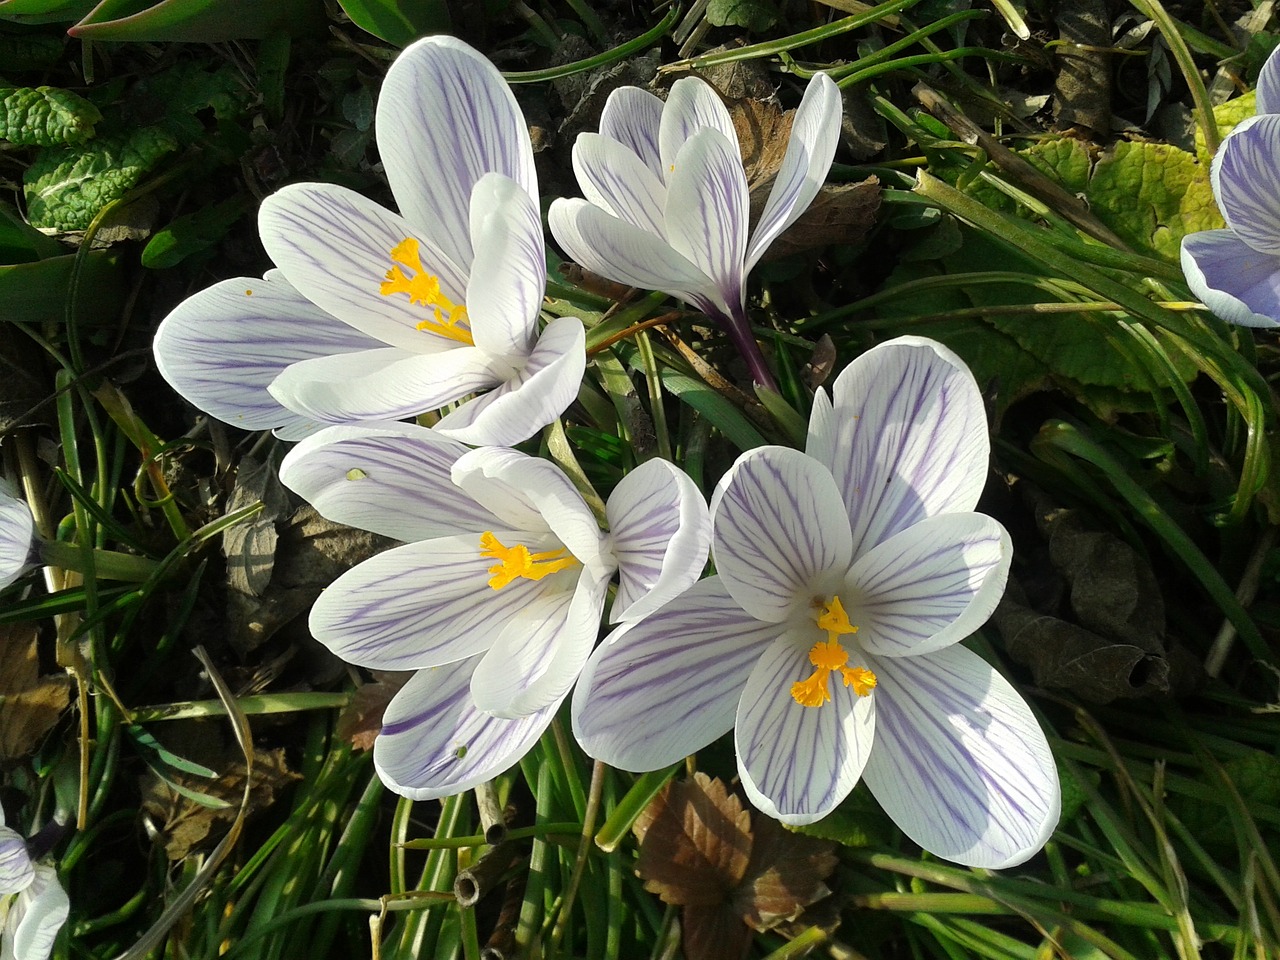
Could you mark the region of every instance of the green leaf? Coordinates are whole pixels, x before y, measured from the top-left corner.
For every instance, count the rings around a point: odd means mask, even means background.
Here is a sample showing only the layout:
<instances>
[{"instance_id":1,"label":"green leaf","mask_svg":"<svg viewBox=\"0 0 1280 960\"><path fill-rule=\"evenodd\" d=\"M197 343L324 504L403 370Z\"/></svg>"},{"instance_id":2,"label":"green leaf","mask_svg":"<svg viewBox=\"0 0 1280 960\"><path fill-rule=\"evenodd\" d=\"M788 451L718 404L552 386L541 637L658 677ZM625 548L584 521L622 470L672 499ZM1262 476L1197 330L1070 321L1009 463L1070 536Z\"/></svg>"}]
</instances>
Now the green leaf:
<instances>
[{"instance_id":1,"label":"green leaf","mask_svg":"<svg viewBox=\"0 0 1280 960\"><path fill-rule=\"evenodd\" d=\"M281 30L308 32L317 21L316 13L324 8L312 0L162 0L102 0L78 23L67 32L78 39L145 42L164 41L217 42L239 39L260 39Z\"/></svg>"},{"instance_id":2,"label":"green leaf","mask_svg":"<svg viewBox=\"0 0 1280 960\"><path fill-rule=\"evenodd\" d=\"M24 191L29 219L34 226L67 231L85 229L102 208L128 191L166 155L178 149L181 144L174 135L160 126L149 126L121 135L95 139L83 150L71 147L44 148L24 174Z\"/></svg>"},{"instance_id":3,"label":"green leaf","mask_svg":"<svg viewBox=\"0 0 1280 960\"><path fill-rule=\"evenodd\" d=\"M1213 115L1218 128L1220 137L1225 137L1242 121L1254 115L1256 111L1256 91L1249 91L1244 94L1213 107ZM1206 165L1210 160L1201 127L1197 124L1195 130L1195 145L1197 155Z\"/></svg>"},{"instance_id":4,"label":"green leaf","mask_svg":"<svg viewBox=\"0 0 1280 960\"><path fill-rule=\"evenodd\" d=\"M0 86L0 139L22 146L44 146L79 143L93 136L95 126L102 118L97 108L90 102L72 92L52 87L22 88Z\"/></svg>"},{"instance_id":5,"label":"green leaf","mask_svg":"<svg viewBox=\"0 0 1280 960\"><path fill-rule=\"evenodd\" d=\"M97 4L98 0L0 0L0 20L8 20L19 23L34 24L53 22L70 22L78 20L90 11Z\"/></svg>"},{"instance_id":6,"label":"green leaf","mask_svg":"<svg viewBox=\"0 0 1280 960\"><path fill-rule=\"evenodd\" d=\"M878 806L864 786L856 790L827 816L811 824L786 828L794 832L839 843L851 847L882 846L888 845L895 832L884 812Z\"/></svg>"},{"instance_id":7,"label":"green leaf","mask_svg":"<svg viewBox=\"0 0 1280 960\"><path fill-rule=\"evenodd\" d=\"M183 125L183 119L210 108L217 119L237 119L242 115L251 96L246 84L232 67L225 65L209 71L198 61L185 61L138 84L131 96L131 109L135 112L149 112L154 116L162 113L168 122Z\"/></svg>"},{"instance_id":8,"label":"green leaf","mask_svg":"<svg viewBox=\"0 0 1280 960\"><path fill-rule=\"evenodd\" d=\"M66 45L63 37L34 33L23 33L16 35L0 35L0 63L5 64L5 69L15 74L26 71L41 71L51 69L62 55Z\"/></svg>"},{"instance_id":9,"label":"green leaf","mask_svg":"<svg viewBox=\"0 0 1280 960\"><path fill-rule=\"evenodd\" d=\"M37 261L0 266L0 301L4 320L33 323L61 323L65 319L67 294L76 258L76 254L67 254ZM90 252L82 268L81 289L91 291L95 310L108 317L123 300L124 288L118 255L104 250ZM12 335L5 331L0 336Z\"/></svg>"},{"instance_id":10,"label":"green leaf","mask_svg":"<svg viewBox=\"0 0 1280 960\"><path fill-rule=\"evenodd\" d=\"M165 269L176 265L189 256L209 248L219 242L247 208L247 201L238 196L179 218L154 235L143 250L141 260L143 266L152 269Z\"/></svg>"},{"instance_id":11,"label":"green leaf","mask_svg":"<svg viewBox=\"0 0 1280 960\"><path fill-rule=\"evenodd\" d=\"M451 22L447 4L442 0L420 0L416 3L409 0L339 0L344 12L361 29L390 43L403 47L417 38L426 34L450 30Z\"/></svg>"},{"instance_id":12,"label":"green leaf","mask_svg":"<svg viewBox=\"0 0 1280 960\"><path fill-rule=\"evenodd\" d=\"M35 229L25 222L11 205L0 201L0 264L12 264L25 263L41 259L60 256L68 252L61 243Z\"/></svg>"},{"instance_id":13,"label":"green leaf","mask_svg":"<svg viewBox=\"0 0 1280 960\"><path fill-rule=\"evenodd\" d=\"M739 26L752 33L765 32L779 20L778 10L771 0L709 0L705 14L709 22L715 26Z\"/></svg>"}]
</instances>

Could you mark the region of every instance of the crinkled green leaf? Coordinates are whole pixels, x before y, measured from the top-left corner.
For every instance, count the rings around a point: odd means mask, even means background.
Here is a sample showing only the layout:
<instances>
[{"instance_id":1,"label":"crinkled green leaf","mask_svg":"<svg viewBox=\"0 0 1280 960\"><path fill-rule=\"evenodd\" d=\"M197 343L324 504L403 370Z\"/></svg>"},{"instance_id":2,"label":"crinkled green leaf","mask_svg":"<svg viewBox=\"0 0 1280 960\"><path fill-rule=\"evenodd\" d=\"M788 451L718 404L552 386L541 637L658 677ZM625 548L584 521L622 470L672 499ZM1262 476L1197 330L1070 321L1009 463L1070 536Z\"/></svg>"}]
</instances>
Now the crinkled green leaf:
<instances>
[{"instance_id":1,"label":"crinkled green leaf","mask_svg":"<svg viewBox=\"0 0 1280 960\"><path fill-rule=\"evenodd\" d=\"M1251 90L1240 96L1213 107L1213 114L1220 137L1225 137L1242 121L1254 115L1256 111L1256 92ZM1202 130L1198 124L1195 130L1195 141L1196 153L1206 165L1211 159L1208 154Z\"/></svg>"},{"instance_id":2,"label":"crinkled green leaf","mask_svg":"<svg viewBox=\"0 0 1280 960\"><path fill-rule=\"evenodd\" d=\"M889 843L895 831L887 817L864 788L858 788L827 816L811 824L787 827L790 831L812 837L834 841L848 847L883 846Z\"/></svg>"},{"instance_id":3,"label":"crinkled green leaf","mask_svg":"<svg viewBox=\"0 0 1280 960\"><path fill-rule=\"evenodd\" d=\"M36 227L63 230L84 230L102 208L128 191L166 155L181 147L178 138L160 126L148 126L123 135L98 138L82 149L73 147L45 148L24 174L24 192L29 220Z\"/></svg>"},{"instance_id":4,"label":"crinkled green leaf","mask_svg":"<svg viewBox=\"0 0 1280 960\"><path fill-rule=\"evenodd\" d=\"M138 84L131 95L131 111L163 115L170 123L210 108L217 119L236 119L242 115L251 95L245 80L230 66L225 65L212 70L205 69L199 61L185 61Z\"/></svg>"},{"instance_id":5,"label":"crinkled green leaf","mask_svg":"<svg viewBox=\"0 0 1280 960\"><path fill-rule=\"evenodd\" d=\"M24 146L44 146L79 143L93 136L95 125L102 119L97 107L83 98L69 91L51 87L26 88L0 86L0 139Z\"/></svg>"},{"instance_id":6,"label":"crinkled green leaf","mask_svg":"<svg viewBox=\"0 0 1280 960\"><path fill-rule=\"evenodd\" d=\"M763 32L775 24L779 18L779 13L772 0L710 0L707 6L706 15L709 22L715 26L739 26L753 33Z\"/></svg>"},{"instance_id":7,"label":"crinkled green leaf","mask_svg":"<svg viewBox=\"0 0 1280 960\"><path fill-rule=\"evenodd\" d=\"M31 33L23 33L15 35L0 34L0 64L4 64L6 70L15 73L27 71L42 71L51 68L61 56L66 45L64 38L47 34Z\"/></svg>"},{"instance_id":8,"label":"crinkled green leaf","mask_svg":"<svg viewBox=\"0 0 1280 960\"><path fill-rule=\"evenodd\" d=\"M420 35L450 30L451 22L448 7L444 0L427 0L423 2L408 0L338 0L344 11L357 26L369 33L397 46L406 46Z\"/></svg>"}]
</instances>

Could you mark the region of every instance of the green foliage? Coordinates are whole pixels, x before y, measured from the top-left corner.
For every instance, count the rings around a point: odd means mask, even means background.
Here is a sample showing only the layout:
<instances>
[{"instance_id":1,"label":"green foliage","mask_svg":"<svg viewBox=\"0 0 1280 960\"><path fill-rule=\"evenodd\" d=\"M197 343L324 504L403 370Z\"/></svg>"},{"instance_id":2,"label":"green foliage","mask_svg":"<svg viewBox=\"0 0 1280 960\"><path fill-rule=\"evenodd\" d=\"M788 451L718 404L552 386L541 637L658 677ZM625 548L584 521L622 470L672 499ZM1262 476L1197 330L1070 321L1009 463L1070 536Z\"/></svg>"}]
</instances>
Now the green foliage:
<instances>
[{"instance_id":1,"label":"green foliage","mask_svg":"<svg viewBox=\"0 0 1280 960\"><path fill-rule=\"evenodd\" d=\"M216 42L240 39L260 39L278 31L305 32L314 24L319 7L311 0L180 0L102 0L68 31L72 36L83 39L119 41L157 41Z\"/></svg>"},{"instance_id":2,"label":"green foliage","mask_svg":"<svg viewBox=\"0 0 1280 960\"><path fill-rule=\"evenodd\" d=\"M449 30L451 21L447 4L441 0L427 0L421 3L410 0L339 0L344 11L357 26L369 33L398 46L406 46L419 36Z\"/></svg>"},{"instance_id":3,"label":"green foliage","mask_svg":"<svg viewBox=\"0 0 1280 960\"><path fill-rule=\"evenodd\" d=\"M65 41L61 37L38 34L24 34L13 35L0 34L0 64L4 64L6 70L15 73L36 70L46 70L52 67L62 54L65 47Z\"/></svg>"},{"instance_id":4,"label":"green foliage","mask_svg":"<svg viewBox=\"0 0 1280 960\"><path fill-rule=\"evenodd\" d=\"M93 136L95 126L101 119L101 114L93 104L72 92L51 87L21 88L0 86L0 139L22 146L43 146L79 143Z\"/></svg>"},{"instance_id":5,"label":"green foliage","mask_svg":"<svg viewBox=\"0 0 1280 960\"><path fill-rule=\"evenodd\" d=\"M35 24L54 22L69 22L78 20L97 5L98 0L0 0L0 20L10 20L18 23Z\"/></svg>"},{"instance_id":6,"label":"green foliage","mask_svg":"<svg viewBox=\"0 0 1280 960\"><path fill-rule=\"evenodd\" d=\"M706 15L709 22L716 26L739 26L753 33L761 33L773 26L779 20L779 12L771 0L710 0L707 6Z\"/></svg>"},{"instance_id":7,"label":"green foliage","mask_svg":"<svg viewBox=\"0 0 1280 960\"><path fill-rule=\"evenodd\" d=\"M242 198L234 197L221 203L206 207L175 220L151 238L141 253L142 265L152 269L162 269L175 266L191 255L204 251L218 243L246 210L247 204Z\"/></svg>"}]
</instances>

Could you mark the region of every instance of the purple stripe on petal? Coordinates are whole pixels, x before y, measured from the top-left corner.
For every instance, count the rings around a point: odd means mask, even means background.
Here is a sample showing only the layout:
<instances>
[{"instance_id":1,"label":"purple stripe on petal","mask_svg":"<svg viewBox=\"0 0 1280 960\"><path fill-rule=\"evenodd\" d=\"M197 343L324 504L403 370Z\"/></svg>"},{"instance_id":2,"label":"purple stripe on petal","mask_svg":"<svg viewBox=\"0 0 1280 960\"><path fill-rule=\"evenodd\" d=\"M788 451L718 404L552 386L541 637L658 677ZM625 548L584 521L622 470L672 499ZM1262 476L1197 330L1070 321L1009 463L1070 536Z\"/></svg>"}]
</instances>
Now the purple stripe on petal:
<instances>
[{"instance_id":1,"label":"purple stripe on petal","mask_svg":"<svg viewBox=\"0 0 1280 960\"><path fill-rule=\"evenodd\" d=\"M1280 173L1275 159L1280 153L1280 114L1266 114L1245 120L1224 140L1212 163L1211 173L1215 197L1228 226L1250 247L1264 254L1280 255Z\"/></svg>"},{"instance_id":2,"label":"purple stripe on petal","mask_svg":"<svg viewBox=\"0 0 1280 960\"><path fill-rule=\"evenodd\" d=\"M576 177L587 200L619 218L645 231L665 239L664 210L667 192L662 180L647 167L642 160L620 143L603 135L583 133L576 139L573 150L573 163Z\"/></svg>"},{"instance_id":3,"label":"purple stripe on petal","mask_svg":"<svg viewBox=\"0 0 1280 960\"><path fill-rule=\"evenodd\" d=\"M1205 303L1219 318L1242 326L1273 327L1280 324L1280 256L1260 253L1247 245L1230 228L1192 233L1184 236L1181 247L1181 263L1188 285L1195 296Z\"/></svg>"},{"instance_id":4,"label":"purple stripe on petal","mask_svg":"<svg viewBox=\"0 0 1280 960\"><path fill-rule=\"evenodd\" d=\"M0 897L17 893L30 885L35 877L34 866L25 841L17 832L7 826L0 826Z\"/></svg>"},{"instance_id":5,"label":"purple stripe on petal","mask_svg":"<svg viewBox=\"0 0 1280 960\"><path fill-rule=\"evenodd\" d=\"M685 77L674 83L662 112L659 131L659 143L661 162L660 174L670 182L671 168L684 145L700 132L708 129L716 131L737 150L737 135L728 111L718 93L706 82L694 77Z\"/></svg>"},{"instance_id":6,"label":"purple stripe on petal","mask_svg":"<svg viewBox=\"0 0 1280 960\"><path fill-rule=\"evenodd\" d=\"M619 142L636 155L661 182L664 178L659 148L659 132L664 103L656 96L638 87L626 86L615 89L609 96L601 116L599 131L601 135Z\"/></svg>"},{"instance_id":7,"label":"purple stripe on petal","mask_svg":"<svg viewBox=\"0 0 1280 960\"><path fill-rule=\"evenodd\" d=\"M34 531L34 519L26 503L7 494L5 482L0 481L0 588L6 587L15 580L27 565Z\"/></svg>"}]
</instances>

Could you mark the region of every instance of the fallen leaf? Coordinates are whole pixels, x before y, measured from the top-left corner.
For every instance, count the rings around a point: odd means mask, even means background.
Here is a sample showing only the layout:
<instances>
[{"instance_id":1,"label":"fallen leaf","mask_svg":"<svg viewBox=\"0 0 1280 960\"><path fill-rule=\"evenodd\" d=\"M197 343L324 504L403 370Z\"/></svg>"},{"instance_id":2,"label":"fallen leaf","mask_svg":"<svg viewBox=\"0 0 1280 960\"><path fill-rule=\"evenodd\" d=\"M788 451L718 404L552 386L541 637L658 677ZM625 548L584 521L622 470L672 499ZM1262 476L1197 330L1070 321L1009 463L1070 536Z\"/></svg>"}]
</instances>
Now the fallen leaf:
<instances>
[{"instance_id":1,"label":"fallen leaf","mask_svg":"<svg viewBox=\"0 0 1280 960\"><path fill-rule=\"evenodd\" d=\"M58 721L70 698L71 680L66 674L39 675L37 645L38 627L31 623L18 623L0 627L0 760L14 760L31 754Z\"/></svg>"},{"instance_id":2,"label":"fallen leaf","mask_svg":"<svg viewBox=\"0 0 1280 960\"><path fill-rule=\"evenodd\" d=\"M795 920L808 906L831 893L824 881L835 868L837 861L833 844L827 841L791 832L768 816L756 815L752 826L753 842L750 862L742 886L734 893L733 906L746 925L757 931L768 930L785 921Z\"/></svg>"},{"instance_id":3,"label":"fallen leaf","mask_svg":"<svg viewBox=\"0 0 1280 960\"><path fill-rule=\"evenodd\" d=\"M391 700L413 674L412 672L375 672L375 682L363 684L356 689L351 701L341 712L336 723L335 734L339 739L350 742L356 750L370 750L380 732L384 713Z\"/></svg>"}]
</instances>

